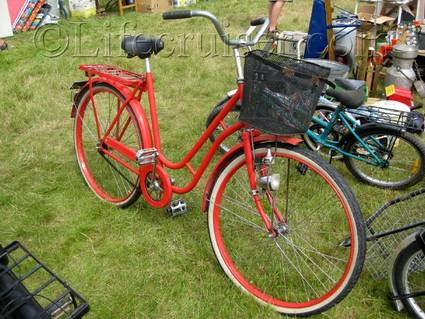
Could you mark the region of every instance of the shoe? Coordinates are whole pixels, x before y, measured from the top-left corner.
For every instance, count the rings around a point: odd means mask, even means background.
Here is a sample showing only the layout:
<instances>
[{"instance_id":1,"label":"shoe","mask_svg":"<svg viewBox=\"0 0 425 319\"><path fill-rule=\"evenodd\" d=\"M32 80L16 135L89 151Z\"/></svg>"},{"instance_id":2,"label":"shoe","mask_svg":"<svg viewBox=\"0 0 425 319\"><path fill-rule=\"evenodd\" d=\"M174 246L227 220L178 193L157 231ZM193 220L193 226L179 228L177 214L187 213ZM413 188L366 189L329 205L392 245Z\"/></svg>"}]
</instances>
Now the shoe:
<instances>
[{"instance_id":1,"label":"shoe","mask_svg":"<svg viewBox=\"0 0 425 319\"><path fill-rule=\"evenodd\" d=\"M4 50L8 49L8 45L5 41L0 39L0 51L4 51Z\"/></svg>"}]
</instances>

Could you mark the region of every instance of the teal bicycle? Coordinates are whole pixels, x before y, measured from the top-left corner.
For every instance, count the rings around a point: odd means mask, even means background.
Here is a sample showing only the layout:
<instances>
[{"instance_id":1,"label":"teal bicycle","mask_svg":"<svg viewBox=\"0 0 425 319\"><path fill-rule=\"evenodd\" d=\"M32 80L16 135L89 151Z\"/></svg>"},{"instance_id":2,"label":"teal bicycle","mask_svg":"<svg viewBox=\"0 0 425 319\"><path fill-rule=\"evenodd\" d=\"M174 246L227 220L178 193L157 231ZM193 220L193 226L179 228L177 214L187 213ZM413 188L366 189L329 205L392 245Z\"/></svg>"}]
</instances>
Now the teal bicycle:
<instances>
[{"instance_id":1,"label":"teal bicycle","mask_svg":"<svg viewBox=\"0 0 425 319\"><path fill-rule=\"evenodd\" d=\"M418 133L422 128L417 126L413 113L398 112L393 110L367 107L363 106L364 94L364 82L341 79L336 79L336 84L344 90L329 89L326 94L340 102L337 107L329 105L318 106L312 120L312 124L304 138L308 147L314 150L323 152L331 159L342 159L350 172L362 182L382 188L401 189L415 185L422 180L425 175L425 145L415 136L410 133Z\"/></svg>"},{"instance_id":2,"label":"teal bicycle","mask_svg":"<svg viewBox=\"0 0 425 319\"><path fill-rule=\"evenodd\" d=\"M309 130L303 137L308 148L319 152L331 161L338 159L342 160L350 172L360 181L380 188L403 189L415 185L425 177L425 145L413 133L417 133L424 128L418 126L412 113L407 113L381 109L372 109L364 106L365 92L364 81L341 79L336 79L335 82L339 89L327 89L326 96L321 98L315 113ZM239 102L210 137L213 142L219 133L238 119L241 105ZM207 120L207 125L213 121L233 92L229 92L228 96L213 109ZM220 146L221 152L227 152L237 141L228 141Z\"/></svg>"}]
</instances>

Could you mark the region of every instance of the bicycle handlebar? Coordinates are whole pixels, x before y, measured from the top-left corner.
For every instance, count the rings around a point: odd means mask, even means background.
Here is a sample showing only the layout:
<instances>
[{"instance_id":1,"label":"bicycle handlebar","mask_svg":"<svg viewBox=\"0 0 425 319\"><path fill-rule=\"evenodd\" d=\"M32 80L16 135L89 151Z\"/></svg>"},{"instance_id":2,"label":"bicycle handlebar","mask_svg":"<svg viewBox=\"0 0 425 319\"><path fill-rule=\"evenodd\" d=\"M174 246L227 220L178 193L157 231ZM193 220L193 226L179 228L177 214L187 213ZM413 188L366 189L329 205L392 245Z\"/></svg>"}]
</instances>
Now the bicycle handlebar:
<instances>
[{"instance_id":1,"label":"bicycle handlebar","mask_svg":"<svg viewBox=\"0 0 425 319\"><path fill-rule=\"evenodd\" d=\"M266 18L264 17L260 18L258 18L254 20L253 19L250 23L251 26L258 26L262 25L266 22Z\"/></svg>"},{"instance_id":2,"label":"bicycle handlebar","mask_svg":"<svg viewBox=\"0 0 425 319\"><path fill-rule=\"evenodd\" d=\"M249 41L242 39L237 40L229 38L222 26L216 17L211 13L207 11L199 10L181 10L179 11L175 11L167 12L163 13L163 19L167 20L174 19L183 19L195 17L203 17L208 19L212 22L216 29L222 41L226 44L230 46L238 47L245 46L253 46L257 44L266 31L268 27L270 22L268 18L262 18L251 21L251 26L262 26L256 36L253 40Z\"/></svg>"},{"instance_id":3,"label":"bicycle handlebar","mask_svg":"<svg viewBox=\"0 0 425 319\"><path fill-rule=\"evenodd\" d=\"M192 17L191 10L180 10L178 11L172 11L163 13L163 18L164 20L181 19L191 18Z\"/></svg>"}]
</instances>

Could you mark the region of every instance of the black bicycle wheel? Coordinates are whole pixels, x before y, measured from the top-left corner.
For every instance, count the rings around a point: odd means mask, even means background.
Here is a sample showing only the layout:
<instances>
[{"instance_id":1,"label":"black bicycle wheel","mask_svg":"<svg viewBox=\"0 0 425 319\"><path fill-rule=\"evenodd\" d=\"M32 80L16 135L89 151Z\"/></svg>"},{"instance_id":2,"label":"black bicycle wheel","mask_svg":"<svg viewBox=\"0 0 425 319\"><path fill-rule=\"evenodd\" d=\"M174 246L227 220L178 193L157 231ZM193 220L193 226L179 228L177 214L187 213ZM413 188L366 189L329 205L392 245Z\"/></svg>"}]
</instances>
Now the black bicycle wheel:
<instances>
[{"instance_id":1,"label":"black bicycle wheel","mask_svg":"<svg viewBox=\"0 0 425 319\"><path fill-rule=\"evenodd\" d=\"M405 248L400 251L395 260L392 273L392 278L399 297L406 309L414 318L418 318L425 319L425 296L415 296L416 294L425 292L425 255L421 248L414 238ZM406 298L406 297L413 295L414 297Z\"/></svg>"},{"instance_id":2,"label":"black bicycle wheel","mask_svg":"<svg viewBox=\"0 0 425 319\"><path fill-rule=\"evenodd\" d=\"M214 143L217 137L228 127L234 124L238 121L239 117L240 109L240 104L236 104L229 114L225 118L209 138L212 143ZM221 111L231 98L232 97L227 97L216 105L211 112L208 117L206 123L206 127L208 128L210 124L214 121L215 118ZM237 134L233 134L233 135L229 137L221 144L219 148L220 152L225 153L229 151L233 146L237 145L240 141Z\"/></svg>"},{"instance_id":3,"label":"black bicycle wheel","mask_svg":"<svg viewBox=\"0 0 425 319\"><path fill-rule=\"evenodd\" d=\"M345 151L354 155L362 160L347 156L344 159L346 166L353 175L362 182L381 188L398 189L403 189L414 185L422 180L425 174L425 145L414 136L397 128L375 126L368 129L360 129L358 132L359 140L353 136L345 145ZM385 161L385 165L379 166L367 163L375 161L369 151L364 147L363 142L381 159Z\"/></svg>"}]
</instances>

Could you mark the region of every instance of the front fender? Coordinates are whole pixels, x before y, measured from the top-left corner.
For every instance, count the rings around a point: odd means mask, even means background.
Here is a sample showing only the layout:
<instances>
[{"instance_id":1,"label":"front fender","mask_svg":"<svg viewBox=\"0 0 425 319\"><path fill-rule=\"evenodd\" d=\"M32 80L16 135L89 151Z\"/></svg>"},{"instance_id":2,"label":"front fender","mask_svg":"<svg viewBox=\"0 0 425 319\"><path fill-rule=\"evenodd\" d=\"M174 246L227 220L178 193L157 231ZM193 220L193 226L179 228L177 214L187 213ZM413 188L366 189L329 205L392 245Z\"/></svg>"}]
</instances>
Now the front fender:
<instances>
[{"instance_id":1,"label":"front fender","mask_svg":"<svg viewBox=\"0 0 425 319\"><path fill-rule=\"evenodd\" d=\"M243 143L240 143L227 152L220 160L216 165L209 177L204 191L202 207L202 212L205 213L209 210L209 201L211 194L212 189L215 184L215 182L219 175L229 162L235 157L239 155L243 150ZM273 143L281 143L296 146L303 142L301 141L303 140L293 137L277 136L264 134L254 137L254 144Z\"/></svg>"},{"instance_id":2,"label":"front fender","mask_svg":"<svg viewBox=\"0 0 425 319\"><path fill-rule=\"evenodd\" d=\"M133 98L129 103L138 123L141 133L143 140L143 148L151 148L153 147L151 131L147 117L143 109L138 100ZM80 89L74 97L73 102L71 113L71 117L75 118L78 106L80 104L81 100L85 93L89 90L90 86L89 81L77 81L72 85L71 89ZM126 100L132 97L132 91L127 87L121 84L111 80L103 78L92 78L92 84L103 83L110 86L114 88L118 91L123 95Z\"/></svg>"}]
</instances>

